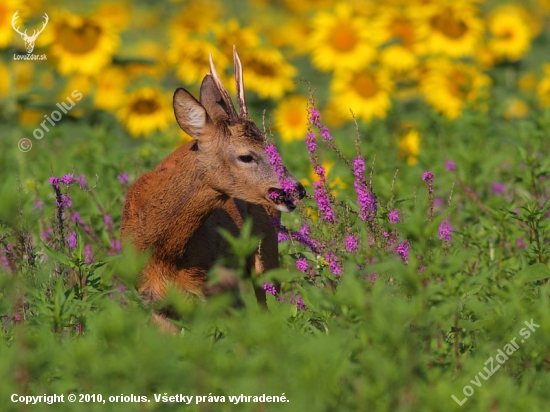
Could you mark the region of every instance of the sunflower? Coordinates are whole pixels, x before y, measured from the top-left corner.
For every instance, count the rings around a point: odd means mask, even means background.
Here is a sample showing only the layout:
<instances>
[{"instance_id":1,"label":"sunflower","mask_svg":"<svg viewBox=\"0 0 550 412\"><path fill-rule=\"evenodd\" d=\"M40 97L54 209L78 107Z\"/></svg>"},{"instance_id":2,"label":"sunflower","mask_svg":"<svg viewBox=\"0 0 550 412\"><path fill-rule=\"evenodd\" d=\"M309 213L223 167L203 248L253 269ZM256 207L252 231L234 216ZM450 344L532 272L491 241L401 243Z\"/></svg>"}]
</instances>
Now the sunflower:
<instances>
[{"instance_id":1,"label":"sunflower","mask_svg":"<svg viewBox=\"0 0 550 412\"><path fill-rule=\"evenodd\" d=\"M176 39L172 41L168 53L168 60L176 69L176 76L185 83L190 85L200 83L209 69L209 55L211 54L217 71L223 82L224 78L224 72L229 64L228 57L217 49L213 44L206 40L186 38L184 39ZM224 81L224 84L232 84L232 83Z\"/></svg>"},{"instance_id":2,"label":"sunflower","mask_svg":"<svg viewBox=\"0 0 550 412\"><path fill-rule=\"evenodd\" d=\"M531 34L529 27L526 22L521 16L519 12L520 7L508 5L499 7L492 12L488 20L488 27L492 36L489 41L488 46L498 58L513 61L518 60L524 56L530 48Z\"/></svg>"},{"instance_id":3,"label":"sunflower","mask_svg":"<svg viewBox=\"0 0 550 412\"><path fill-rule=\"evenodd\" d=\"M289 47L292 51L292 56L297 55L304 55L310 53L310 47L308 43L311 35L311 29L307 21L302 18L294 17L287 18L282 21L274 20L269 14L265 20L255 21L255 26L259 27L267 36L269 44L277 48L284 48Z\"/></svg>"},{"instance_id":4,"label":"sunflower","mask_svg":"<svg viewBox=\"0 0 550 412\"><path fill-rule=\"evenodd\" d=\"M54 40L51 47L51 52L57 59L58 70L61 74L80 73L94 75L110 63L113 55L119 44L118 34L112 30L111 25L93 17L87 17L66 13L59 15L54 24Z\"/></svg>"},{"instance_id":5,"label":"sunflower","mask_svg":"<svg viewBox=\"0 0 550 412\"><path fill-rule=\"evenodd\" d=\"M116 30L121 31L127 28L130 18L129 5L120 3L104 3L99 5L95 13L99 19L113 26Z\"/></svg>"},{"instance_id":6,"label":"sunflower","mask_svg":"<svg viewBox=\"0 0 550 412\"><path fill-rule=\"evenodd\" d=\"M260 98L268 98L279 99L287 92L294 90L295 86L292 80L297 72L296 68L288 63L280 51L276 49L255 49L246 52L240 55L245 72L244 75L244 81L248 90L252 90L256 92Z\"/></svg>"},{"instance_id":7,"label":"sunflower","mask_svg":"<svg viewBox=\"0 0 550 412\"><path fill-rule=\"evenodd\" d=\"M10 92L11 80L10 72L6 66L0 61L0 98L7 96Z\"/></svg>"},{"instance_id":8,"label":"sunflower","mask_svg":"<svg viewBox=\"0 0 550 412\"><path fill-rule=\"evenodd\" d=\"M506 102L507 109L503 115L504 118L508 120L516 118L522 118L526 116L529 112L529 107L524 101L517 98L509 98Z\"/></svg>"},{"instance_id":9,"label":"sunflower","mask_svg":"<svg viewBox=\"0 0 550 412\"><path fill-rule=\"evenodd\" d=\"M428 64L426 72L421 80L421 90L427 102L449 119L460 117L462 109L469 105L474 105L480 100L485 100L488 96L488 89L491 83L490 78L481 72L474 66L462 63L455 63L445 59L433 59ZM479 108L486 107L484 102Z\"/></svg>"},{"instance_id":10,"label":"sunflower","mask_svg":"<svg viewBox=\"0 0 550 412\"><path fill-rule=\"evenodd\" d=\"M121 68L115 67L110 67L100 76L96 80L96 89L94 99L94 106L100 109L113 112L120 108L124 100L126 86L128 81L125 73Z\"/></svg>"},{"instance_id":11,"label":"sunflower","mask_svg":"<svg viewBox=\"0 0 550 412\"><path fill-rule=\"evenodd\" d=\"M24 4L23 0L5 0L0 3L0 49L8 46L14 35L17 35L14 30L11 23L14 14L19 10L19 18L18 23L20 26L23 22L21 15L25 16L28 8ZM23 26L21 28L24 33Z\"/></svg>"},{"instance_id":12,"label":"sunflower","mask_svg":"<svg viewBox=\"0 0 550 412\"><path fill-rule=\"evenodd\" d=\"M214 24L213 29L218 47L227 56L231 56L233 52L233 46L236 45L239 49L244 50L258 46L260 39L256 31L249 27L240 27L239 23L236 19L232 19L222 26Z\"/></svg>"},{"instance_id":13,"label":"sunflower","mask_svg":"<svg viewBox=\"0 0 550 412\"><path fill-rule=\"evenodd\" d=\"M169 24L170 39L174 40L189 36L189 33L204 34L210 31L213 25L222 20L221 14L223 9L220 1L210 0L191 0L175 16Z\"/></svg>"},{"instance_id":14,"label":"sunflower","mask_svg":"<svg viewBox=\"0 0 550 412\"><path fill-rule=\"evenodd\" d=\"M460 2L444 1L422 6L417 8L418 12L422 17L422 22L419 27L419 34L422 39L423 54L440 54L452 57L462 57L473 56L481 42L484 32L484 28L483 21L477 16L478 12L476 6L466 1Z\"/></svg>"},{"instance_id":15,"label":"sunflower","mask_svg":"<svg viewBox=\"0 0 550 412\"><path fill-rule=\"evenodd\" d=\"M337 69L346 69L355 70L366 67L376 56L375 44L369 36L369 30L370 26L367 20L359 16L354 16L351 6L346 3L340 3L335 8L333 13L319 12L314 18L312 24L313 28L311 36L311 58L313 63L319 70L327 72Z\"/></svg>"},{"instance_id":16,"label":"sunflower","mask_svg":"<svg viewBox=\"0 0 550 412\"><path fill-rule=\"evenodd\" d=\"M336 73L331 84L331 89L333 93L333 102L343 115L350 115L350 109L353 111L354 115L366 121L370 121L374 117L385 118L388 110L391 106L390 94L395 86L387 72L382 69L377 70L371 69L366 69L357 71L344 71Z\"/></svg>"},{"instance_id":17,"label":"sunflower","mask_svg":"<svg viewBox=\"0 0 550 412\"><path fill-rule=\"evenodd\" d=\"M381 9L381 13L378 19L377 24L380 28L381 37L384 43L389 43L386 47L382 48L380 58L381 64L391 70L400 72L410 70L414 68L418 65L419 61L417 56L418 52L418 23L414 13L411 12L411 8L390 7L386 6Z\"/></svg>"},{"instance_id":18,"label":"sunflower","mask_svg":"<svg viewBox=\"0 0 550 412\"><path fill-rule=\"evenodd\" d=\"M274 113L274 126L284 142L288 142L299 139L304 139L308 131L307 114L307 107L308 99L304 96L295 95L287 98L280 103Z\"/></svg>"},{"instance_id":19,"label":"sunflower","mask_svg":"<svg viewBox=\"0 0 550 412\"><path fill-rule=\"evenodd\" d=\"M13 75L15 84L15 92L19 93L27 91L36 84L36 75L35 71L36 65L30 65L23 61L14 61L10 66L10 70ZM9 76L7 79L9 80Z\"/></svg>"},{"instance_id":20,"label":"sunflower","mask_svg":"<svg viewBox=\"0 0 550 412\"><path fill-rule=\"evenodd\" d=\"M134 137L143 136L147 136L155 130L164 130L169 126L172 116L172 109L169 103L170 99L158 90L146 87L137 90L129 96L125 105L119 110L118 115L119 119Z\"/></svg>"},{"instance_id":21,"label":"sunflower","mask_svg":"<svg viewBox=\"0 0 550 412\"><path fill-rule=\"evenodd\" d=\"M543 67L545 76L540 82L537 87L537 95L539 99L541 106L545 108L550 106L550 64L546 63Z\"/></svg>"},{"instance_id":22,"label":"sunflower","mask_svg":"<svg viewBox=\"0 0 550 412\"><path fill-rule=\"evenodd\" d=\"M400 159L405 157L408 165L413 165L417 163L417 158L420 152L420 142L421 138L419 133L416 129L412 129L407 132L398 140L399 154Z\"/></svg>"}]
</instances>

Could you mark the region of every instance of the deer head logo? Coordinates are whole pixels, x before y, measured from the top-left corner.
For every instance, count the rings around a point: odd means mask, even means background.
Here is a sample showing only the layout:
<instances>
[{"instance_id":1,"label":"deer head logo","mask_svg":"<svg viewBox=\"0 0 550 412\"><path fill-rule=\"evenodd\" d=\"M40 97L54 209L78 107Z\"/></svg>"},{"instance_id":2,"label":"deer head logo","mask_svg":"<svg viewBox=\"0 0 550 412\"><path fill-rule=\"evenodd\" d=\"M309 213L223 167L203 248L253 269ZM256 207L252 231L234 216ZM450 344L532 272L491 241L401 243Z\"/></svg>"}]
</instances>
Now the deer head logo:
<instances>
[{"instance_id":1,"label":"deer head logo","mask_svg":"<svg viewBox=\"0 0 550 412\"><path fill-rule=\"evenodd\" d=\"M44 18L45 20L41 29L39 30L34 30L33 34L30 36L27 35L27 29L25 32L21 32L17 26L16 28L16 21L18 17L18 11L16 11L12 19L12 26L17 33L21 35L22 39L25 41L25 47L28 54L32 53L35 45L35 42L39 34L43 31L47 24L49 20L48 16L45 12Z\"/></svg>"}]
</instances>

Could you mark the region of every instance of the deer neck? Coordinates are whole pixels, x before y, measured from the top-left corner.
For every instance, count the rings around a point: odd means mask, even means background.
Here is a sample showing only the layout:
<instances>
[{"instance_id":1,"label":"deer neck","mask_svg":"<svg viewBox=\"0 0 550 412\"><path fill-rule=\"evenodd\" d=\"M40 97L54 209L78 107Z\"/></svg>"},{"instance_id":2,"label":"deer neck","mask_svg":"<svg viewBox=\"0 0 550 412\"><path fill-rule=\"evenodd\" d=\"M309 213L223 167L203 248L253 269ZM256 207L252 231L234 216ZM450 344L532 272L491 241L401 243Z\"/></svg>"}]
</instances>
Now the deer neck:
<instances>
[{"instance_id":1,"label":"deer neck","mask_svg":"<svg viewBox=\"0 0 550 412\"><path fill-rule=\"evenodd\" d=\"M209 171L197 164L196 157L188 152L177 164L186 166L186 172L182 173L176 165L167 177L163 186L159 192L154 208L154 212L159 214L159 222L163 223L162 227L157 228L154 254L166 260L176 259L182 255L188 243L197 230L215 210L223 206L229 197L206 184L205 174Z\"/></svg>"}]
</instances>

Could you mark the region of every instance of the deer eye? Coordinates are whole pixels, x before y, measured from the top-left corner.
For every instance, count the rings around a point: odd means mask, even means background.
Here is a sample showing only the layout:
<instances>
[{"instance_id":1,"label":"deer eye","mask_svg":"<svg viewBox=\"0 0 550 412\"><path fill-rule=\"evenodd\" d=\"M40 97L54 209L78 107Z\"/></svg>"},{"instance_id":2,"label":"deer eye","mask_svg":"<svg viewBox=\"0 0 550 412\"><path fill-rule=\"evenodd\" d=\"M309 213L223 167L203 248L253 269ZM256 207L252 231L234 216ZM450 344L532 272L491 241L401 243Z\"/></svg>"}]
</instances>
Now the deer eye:
<instances>
[{"instance_id":1,"label":"deer eye","mask_svg":"<svg viewBox=\"0 0 550 412\"><path fill-rule=\"evenodd\" d=\"M255 159L250 155L242 155L238 157L239 160L244 163L249 163L253 161Z\"/></svg>"}]
</instances>

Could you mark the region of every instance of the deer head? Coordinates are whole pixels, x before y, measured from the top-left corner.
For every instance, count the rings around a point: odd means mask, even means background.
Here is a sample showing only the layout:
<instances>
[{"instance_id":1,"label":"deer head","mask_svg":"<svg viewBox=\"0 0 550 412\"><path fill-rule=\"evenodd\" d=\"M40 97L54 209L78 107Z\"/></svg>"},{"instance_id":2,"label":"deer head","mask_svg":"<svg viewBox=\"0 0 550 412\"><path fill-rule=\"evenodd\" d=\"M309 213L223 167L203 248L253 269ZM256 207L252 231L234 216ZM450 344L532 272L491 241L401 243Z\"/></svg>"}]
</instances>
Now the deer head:
<instances>
[{"instance_id":1,"label":"deer head","mask_svg":"<svg viewBox=\"0 0 550 412\"><path fill-rule=\"evenodd\" d=\"M198 162L203 168L201 177L207 185L222 194L256 204L275 207L279 211L289 212L295 209L294 200L282 188L278 177L269 161L265 151L268 143L261 131L249 117L245 101L242 68L239 58L234 47L235 78L237 87L237 99L241 114L238 114L227 91L221 82L210 55L210 73L205 76L200 89L200 102L184 89L180 88L175 91L173 101L175 116L180 127L197 141L195 147ZM286 175L295 185L295 196L301 198L306 194L303 186L285 170Z\"/></svg>"},{"instance_id":2,"label":"deer head","mask_svg":"<svg viewBox=\"0 0 550 412\"><path fill-rule=\"evenodd\" d=\"M43 31L47 24L49 20L48 16L45 12L44 18L45 20L41 29L36 31L36 28L31 36L26 35L27 31L26 29L25 32L21 32L18 27L15 26L18 15L18 10L13 16L12 21L12 26L17 33L21 35L22 38L25 42L25 47L28 54L32 53L35 45L35 42L39 34Z\"/></svg>"}]
</instances>

